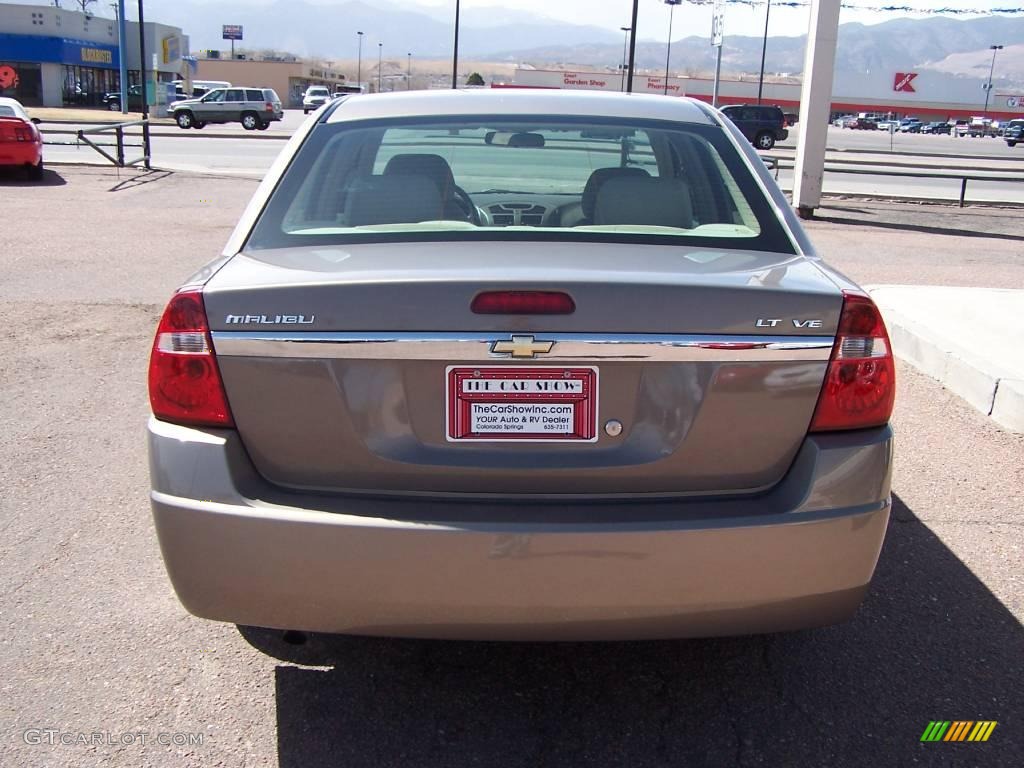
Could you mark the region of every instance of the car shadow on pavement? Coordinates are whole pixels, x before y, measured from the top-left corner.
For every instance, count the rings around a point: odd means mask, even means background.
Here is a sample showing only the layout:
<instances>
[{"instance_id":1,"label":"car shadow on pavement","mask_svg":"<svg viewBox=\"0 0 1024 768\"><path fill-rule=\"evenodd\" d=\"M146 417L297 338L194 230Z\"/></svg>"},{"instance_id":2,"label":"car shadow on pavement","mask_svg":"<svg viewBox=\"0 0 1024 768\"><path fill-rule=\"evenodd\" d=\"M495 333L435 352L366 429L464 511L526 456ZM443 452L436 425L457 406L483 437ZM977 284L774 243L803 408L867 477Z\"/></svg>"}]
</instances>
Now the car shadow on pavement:
<instances>
[{"instance_id":1,"label":"car shadow on pavement","mask_svg":"<svg viewBox=\"0 0 1024 768\"><path fill-rule=\"evenodd\" d=\"M280 632L240 627L246 640L263 652L289 663L275 669L279 764L284 768L331 766L572 766L909 765L1018 765L1023 746L1024 628L981 581L897 497L886 542L869 598L853 621L841 626L789 634L701 640L615 643L481 643L401 640L311 635L303 645L289 644ZM985 744L920 743L930 720L997 720L991 739Z\"/></svg>"},{"instance_id":2,"label":"car shadow on pavement","mask_svg":"<svg viewBox=\"0 0 1024 768\"><path fill-rule=\"evenodd\" d=\"M33 187L62 186L67 183L59 173L47 167L43 171L43 178L39 180L30 180L22 169L0 168L0 187Z\"/></svg>"}]
</instances>

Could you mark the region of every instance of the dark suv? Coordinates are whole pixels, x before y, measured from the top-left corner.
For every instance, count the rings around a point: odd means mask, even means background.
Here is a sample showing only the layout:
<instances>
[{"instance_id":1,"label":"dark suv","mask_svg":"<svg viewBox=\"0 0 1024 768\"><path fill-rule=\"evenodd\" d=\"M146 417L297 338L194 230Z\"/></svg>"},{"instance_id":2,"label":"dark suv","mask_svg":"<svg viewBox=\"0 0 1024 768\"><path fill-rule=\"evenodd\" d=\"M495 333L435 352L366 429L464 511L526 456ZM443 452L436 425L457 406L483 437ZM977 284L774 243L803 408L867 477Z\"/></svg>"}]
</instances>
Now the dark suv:
<instances>
[{"instance_id":1,"label":"dark suv","mask_svg":"<svg viewBox=\"0 0 1024 768\"><path fill-rule=\"evenodd\" d=\"M781 109L776 106L742 105L733 105L722 108L722 113L730 119L743 134L758 150L771 150L777 141L785 140L788 136L788 131L785 127L785 116Z\"/></svg>"},{"instance_id":2,"label":"dark suv","mask_svg":"<svg viewBox=\"0 0 1024 768\"><path fill-rule=\"evenodd\" d=\"M1005 126L1003 137L1009 147L1014 147L1018 143L1024 143L1024 119L1013 119Z\"/></svg>"}]
</instances>

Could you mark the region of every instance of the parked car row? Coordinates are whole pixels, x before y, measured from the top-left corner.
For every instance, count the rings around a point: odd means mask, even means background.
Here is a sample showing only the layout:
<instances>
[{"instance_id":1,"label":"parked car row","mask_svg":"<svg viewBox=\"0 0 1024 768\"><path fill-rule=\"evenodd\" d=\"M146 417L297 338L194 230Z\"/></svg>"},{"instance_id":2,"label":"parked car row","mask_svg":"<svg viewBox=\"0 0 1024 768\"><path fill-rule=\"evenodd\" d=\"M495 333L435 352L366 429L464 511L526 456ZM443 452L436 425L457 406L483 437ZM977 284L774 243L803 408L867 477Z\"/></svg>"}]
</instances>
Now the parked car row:
<instances>
[{"instance_id":1,"label":"parked car row","mask_svg":"<svg viewBox=\"0 0 1024 768\"><path fill-rule=\"evenodd\" d=\"M982 136L993 137L1003 136L1007 126L989 118L980 116L943 121L924 122L917 118L905 118L897 120L883 116L862 113L856 116L850 115L835 118L832 123L835 127L864 130L882 130L900 133L913 133L978 137Z\"/></svg>"}]
</instances>

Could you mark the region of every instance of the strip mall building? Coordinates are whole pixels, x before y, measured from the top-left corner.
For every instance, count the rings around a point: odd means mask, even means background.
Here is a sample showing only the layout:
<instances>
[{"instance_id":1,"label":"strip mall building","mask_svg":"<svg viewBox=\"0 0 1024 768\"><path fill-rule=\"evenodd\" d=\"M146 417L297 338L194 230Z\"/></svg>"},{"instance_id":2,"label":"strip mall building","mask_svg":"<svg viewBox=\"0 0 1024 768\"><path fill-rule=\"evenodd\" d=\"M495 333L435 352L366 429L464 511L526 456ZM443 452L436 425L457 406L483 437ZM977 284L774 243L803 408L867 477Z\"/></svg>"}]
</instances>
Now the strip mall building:
<instances>
[{"instance_id":1,"label":"strip mall building","mask_svg":"<svg viewBox=\"0 0 1024 768\"><path fill-rule=\"evenodd\" d=\"M908 72L837 73L833 81L832 115L865 112L917 117L925 121L980 115L984 112L985 93L983 80L926 71ZM507 83L494 83L495 87L557 88L618 91L622 89L622 78L619 72L545 70L520 68L515 71L513 80ZM639 73L633 79L633 92L687 96L712 102L713 79L697 77L668 77L667 90L664 76ZM799 78L784 82L765 82L762 102L782 107L785 112L798 113L801 93ZM993 87L988 116L1002 120L1024 116L1024 93L1002 89ZM742 79L723 79L720 84L719 105L756 103L758 84L756 77Z\"/></svg>"},{"instance_id":2,"label":"strip mall building","mask_svg":"<svg viewBox=\"0 0 1024 768\"><path fill-rule=\"evenodd\" d=\"M48 6L0 3L0 96L16 98L27 106L100 106L103 93L117 91L120 86L120 53L117 24L114 19ZM147 59L145 63L146 81L168 82L180 77L188 67L185 60L189 52L189 39L180 28L147 21L144 26ZM139 23L128 21L125 45L129 85L140 83Z\"/></svg>"}]
</instances>

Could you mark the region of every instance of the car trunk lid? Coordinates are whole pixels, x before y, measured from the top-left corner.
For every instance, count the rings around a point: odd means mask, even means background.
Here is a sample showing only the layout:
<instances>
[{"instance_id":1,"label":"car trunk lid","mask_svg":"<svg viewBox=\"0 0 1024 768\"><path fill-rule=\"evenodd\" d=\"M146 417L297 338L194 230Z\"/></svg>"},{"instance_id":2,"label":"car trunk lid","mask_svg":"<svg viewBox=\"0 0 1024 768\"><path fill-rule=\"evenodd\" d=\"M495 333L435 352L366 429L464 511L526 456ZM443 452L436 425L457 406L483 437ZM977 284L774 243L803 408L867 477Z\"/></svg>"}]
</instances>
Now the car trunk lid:
<instances>
[{"instance_id":1,"label":"car trunk lid","mask_svg":"<svg viewBox=\"0 0 1024 768\"><path fill-rule=\"evenodd\" d=\"M268 480L282 485L331 491L388 493L565 495L668 494L752 492L775 483L786 470L807 431L821 385L843 299L837 288L808 258L675 246L587 244L449 242L271 250L236 255L206 284L205 299L218 358L235 421L255 465ZM471 303L480 293L498 290L563 292L576 304L571 315L502 315L473 313ZM511 415L557 421L554 425L507 427L483 419Z\"/></svg>"}]
</instances>

